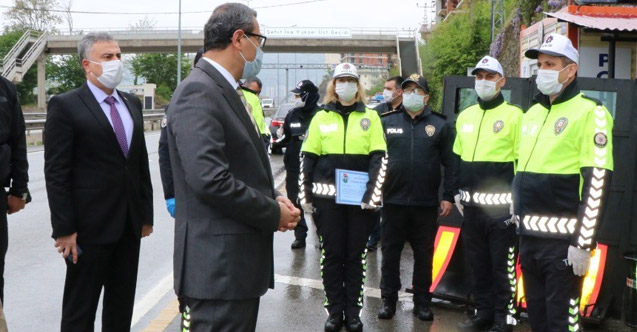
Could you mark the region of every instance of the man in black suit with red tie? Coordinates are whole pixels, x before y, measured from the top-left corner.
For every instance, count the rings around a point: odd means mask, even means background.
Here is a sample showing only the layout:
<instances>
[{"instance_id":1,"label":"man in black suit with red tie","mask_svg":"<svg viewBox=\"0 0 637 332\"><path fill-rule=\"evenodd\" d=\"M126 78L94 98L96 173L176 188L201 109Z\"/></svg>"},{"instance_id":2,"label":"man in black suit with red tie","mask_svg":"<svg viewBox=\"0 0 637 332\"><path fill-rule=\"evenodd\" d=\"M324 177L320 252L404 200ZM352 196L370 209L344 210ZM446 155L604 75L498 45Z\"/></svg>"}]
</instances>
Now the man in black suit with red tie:
<instances>
[{"instance_id":1,"label":"man in black suit with red tie","mask_svg":"<svg viewBox=\"0 0 637 332\"><path fill-rule=\"evenodd\" d=\"M94 330L94 319L102 288L104 289L102 320L102 331L129 331L132 317L141 238L152 233L153 218L152 191L147 152L143 129L142 107L139 98L115 89L122 77L121 51L117 43L107 33L89 33L79 42L78 53L88 81L79 88L53 97L49 103L45 128L45 177L55 246L65 259L67 267L62 313L61 332L90 332Z\"/></svg>"}]
</instances>

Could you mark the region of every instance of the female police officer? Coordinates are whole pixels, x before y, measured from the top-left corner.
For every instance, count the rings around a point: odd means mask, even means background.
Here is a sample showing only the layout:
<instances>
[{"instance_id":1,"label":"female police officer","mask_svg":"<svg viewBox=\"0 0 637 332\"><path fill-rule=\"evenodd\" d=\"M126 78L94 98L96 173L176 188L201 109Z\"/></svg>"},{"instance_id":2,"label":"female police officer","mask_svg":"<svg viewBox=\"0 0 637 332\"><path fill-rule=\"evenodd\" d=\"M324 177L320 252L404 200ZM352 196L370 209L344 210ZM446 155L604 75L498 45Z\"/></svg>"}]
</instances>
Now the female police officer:
<instances>
[{"instance_id":1,"label":"female police officer","mask_svg":"<svg viewBox=\"0 0 637 332\"><path fill-rule=\"evenodd\" d=\"M364 105L364 92L355 66L344 62L336 67L333 78L327 89L324 107L313 118L301 150L301 167L299 200L305 211L314 211L315 220L320 238L321 250L321 268L326 297L324 304L329 314L324 331L340 331L344 316L347 331L362 331L363 325L359 317L363 302L363 286L365 281L366 259L366 242L377 220L376 215L381 203L381 190L386 170L386 146L381 122L377 113ZM337 169L364 172L369 176L362 199L354 205L338 204L335 199L336 193L335 178Z\"/></svg>"}]
</instances>

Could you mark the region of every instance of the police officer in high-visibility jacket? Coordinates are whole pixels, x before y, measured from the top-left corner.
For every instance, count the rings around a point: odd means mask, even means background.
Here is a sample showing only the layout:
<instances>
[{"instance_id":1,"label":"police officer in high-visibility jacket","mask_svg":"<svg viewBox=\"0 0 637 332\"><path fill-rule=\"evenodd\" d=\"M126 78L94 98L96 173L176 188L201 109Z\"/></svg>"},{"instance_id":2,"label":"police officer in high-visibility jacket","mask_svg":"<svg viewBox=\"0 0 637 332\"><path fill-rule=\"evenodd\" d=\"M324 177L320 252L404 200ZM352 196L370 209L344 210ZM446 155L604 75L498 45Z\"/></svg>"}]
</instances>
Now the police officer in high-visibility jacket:
<instances>
[{"instance_id":1,"label":"police officer in high-visibility jacket","mask_svg":"<svg viewBox=\"0 0 637 332\"><path fill-rule=\"evenodd\" d=\"M459 195L455 197L459 209L464 209L464 222L462 228L465 255L472 270L470 275L473 283L473 293L476 304L476 315L459 324L460 330L477 331L487 329L491 332L510 331L515 323L515 264L517 239L510 211L511 199L511 184L513 179L517 156L516 148L519 137L522 110L504 100L501 90L505 83L504 73L499 61L489 56L485 56L478 63L472 73L475 77L475 90L478 96L478 104L469 107L460 113L456 122L457 131L454 152L460 156Z\"/></svg>"},{"instance_id":2,"label":"police officer in high-visibility jacket","mask_svg":"<svg viewBox=\"0 0 637 332\"><path fill-rule=\"evenodd\" d=\"M381 121L377 112L366 107L364 102L365 94L355 66L344 62L335 68L333 78L327 89L323 109L318 111L312 120L301 150L301 167L299 200L305 211L314 211L321 249L321 273L326 294L325 305L329 316L325 324L325 331L340 331L343 325L344 314L347 331L362 331L363 325L359 317L363 302L363 288L366 276L366 242L377 220L377 211L381 204L382 188L387 167L386 146ZM337 204L335 199L336 191L335 183L336 169L365 172L369 177L363 197L358 205Z\"/></svg>"},{"instance_id":3,"label":"police officer in high-visibility jacket","mask_svg":"<svg viewBox=\"0 0 637 332\"><path fill-rule=\"evenodd\" d=\"M551 33L539 49L528 50L525 54L528 58L537 59L538 69L536 84L541 93L535 97L535 103L523 117L518 167L513 186L514 196L514 211L519 228L520 240L520 257L530 324L533 331L581 331L580 308L580 297L584 276L588 270L592 249L596 247L595 234L601 221L613 169L613 157L612 140L613 118L600 101L583 95L577 86L578 52L567 37Z\"/></svg>"}]
</instances>

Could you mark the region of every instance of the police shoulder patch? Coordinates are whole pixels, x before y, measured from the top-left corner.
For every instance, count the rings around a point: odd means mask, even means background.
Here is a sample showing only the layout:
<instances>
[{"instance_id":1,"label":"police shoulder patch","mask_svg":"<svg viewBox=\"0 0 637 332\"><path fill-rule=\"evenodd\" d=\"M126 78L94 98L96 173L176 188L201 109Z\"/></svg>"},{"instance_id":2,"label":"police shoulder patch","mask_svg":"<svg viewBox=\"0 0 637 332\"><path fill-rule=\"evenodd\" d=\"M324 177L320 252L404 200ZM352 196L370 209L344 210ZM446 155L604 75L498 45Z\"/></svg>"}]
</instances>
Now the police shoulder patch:
<instances>
[{"instance_id":1,"label":"police shoulder patch","mask_svg":"<svg viewBox=\"0 0 637 332\"><path fill-rule=\"evenodd\" d=\"M499 133L504 127L504 122L501 120L496 120L498 121L494 122L493 129L494 133Z\"/></svg>"},{"instance_id":2,"label":"police shoulder patch","mask_svg":"<svg viewBox=\"0 0 637 332\"><path fill-rule=\"evenodd\" d=\"M435 134L436 130L435 126L431 125L427 125L425 128L425 131L428 136L431 137Z\"/></svg>"},{"instance_id":3,"label":"police shoulder patch","mask_svg":"<svg viewBox=\"0 0 637 332\"><path fill-rule=\"evenodd\" d=\"M368 118L364 118L360 120L360 125L363 130L363 131L367 131L369 129L371 122Z\"/></svg>"},{"instance_id":4,"label":"police shoulder patch","mask_svg":"<svg viewBox=\"0 0 637 332\"><path fill-rule=\"evenodd\" d=\"M599 132L594 136L594 141L595 145L599 148L603 148L607 145L608 141L608 138L605 133Z\"/></svg>"},{"instance_id":5,"label":"police shoulder patch","mask_svg":"<svg viewBox=\"0 0 637 332\"><path fill-rule=\"evenodd\" d=\"M559 135L560 134L564 131L567 126L568 122L568 119L564 117L561 117L555 122L554 127L554 131L555 135Z\"/></svg>"}]
</instances>

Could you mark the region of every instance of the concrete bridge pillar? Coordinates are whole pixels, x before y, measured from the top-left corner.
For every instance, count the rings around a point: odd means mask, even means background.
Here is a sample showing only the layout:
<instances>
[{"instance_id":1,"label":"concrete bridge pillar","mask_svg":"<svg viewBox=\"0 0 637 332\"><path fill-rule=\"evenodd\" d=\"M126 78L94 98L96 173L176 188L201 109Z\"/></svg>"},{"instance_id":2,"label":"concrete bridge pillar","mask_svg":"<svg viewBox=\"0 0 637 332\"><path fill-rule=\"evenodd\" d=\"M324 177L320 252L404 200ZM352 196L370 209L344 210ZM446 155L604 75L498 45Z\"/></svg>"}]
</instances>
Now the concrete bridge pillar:
<instances>
[{"instance_id":1,"label":"concrete bridge pillar","mask_svg":"<svg viewBox=\"0 0 637 332\"><path fill-rule=\"evenodd\" d=\"M46 71L46 56L43 52L37 59L37 92L38 90L37 105L39 110L46 110L46 89L45 85Z\"/></svg>"}]
</instances>

